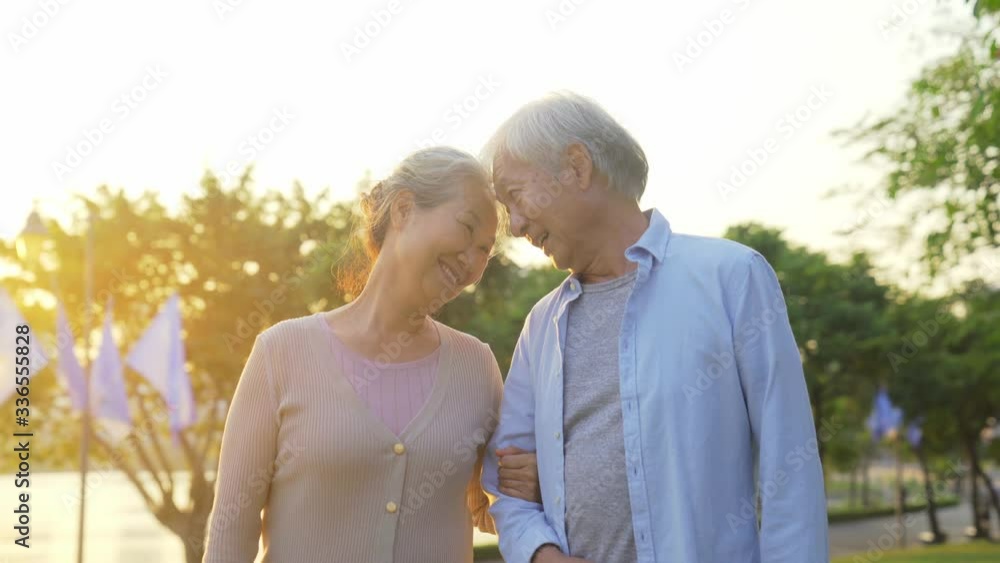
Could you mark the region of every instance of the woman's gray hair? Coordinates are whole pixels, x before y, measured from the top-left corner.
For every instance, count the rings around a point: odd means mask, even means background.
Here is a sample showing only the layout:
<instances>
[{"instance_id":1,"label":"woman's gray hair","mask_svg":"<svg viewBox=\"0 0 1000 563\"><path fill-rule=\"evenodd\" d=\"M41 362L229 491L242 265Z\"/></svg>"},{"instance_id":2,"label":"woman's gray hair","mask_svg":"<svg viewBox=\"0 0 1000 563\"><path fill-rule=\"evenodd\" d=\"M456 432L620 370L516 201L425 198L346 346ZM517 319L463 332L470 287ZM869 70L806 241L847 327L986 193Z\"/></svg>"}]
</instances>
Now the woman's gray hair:
<instances>
[{"instance_id":1,"label":"woman's gray hair","mask_svg":"<svg viewBox=\"0 0 1000 563\"><path fill-rule=\"evenodd\" d=\"M448 202L461 194L464 186L472 186L482 189L489 196L498 215L498 241L506 228L506 217L503 207L496 201L489 174L476 157L458 149L445 146L437 146L418 150L404 158L390 174L359 197L360 216L355 226L356 235L345 250L345 254L335 273L338 284L346 293L348 300L360 294L385 241L391 221L391 204L404 192L409 192L420 209L431 209ZM498 250L495 244L493 254Z\"/></svg>"},{"instance_id":2,"label":"woman's gray hair","mask_svg":"<svg viewBox=\"0 0 1000 563\"><path fill-rule=\"evenodd\" d=\"M364 219L362 228L367 250L373 260L381 249L389 226L391 204L401 192L406 191L412 193L416 206L425 209L434 208L450 200L460 193L461 186L467 182L490 192L491 183L488 173L475 157L459 149L443 146L419 149L405 158L386 178L379 182L368 192L360 195L360 207Z\"/></svg>"},{"instance_id":3,"label":"woman's gray hair","mask_svg":"<svg viewBox=\"0 0 1000 563\"><path fill-rule=\"evenodd\" d=\"M515 160L543 167L554 174L558 172L566 148L573 143L581 143L589 152L595 169L607 178L611 189L638 201L644 192L648 173L647 159L640 145L609 113L592 99L572 92L561 91L552 93L521 108L503 123L483 148L481 157L486 167L491 170L495 159L500 156L506 156Z\"/></svg>"}]
</instances>

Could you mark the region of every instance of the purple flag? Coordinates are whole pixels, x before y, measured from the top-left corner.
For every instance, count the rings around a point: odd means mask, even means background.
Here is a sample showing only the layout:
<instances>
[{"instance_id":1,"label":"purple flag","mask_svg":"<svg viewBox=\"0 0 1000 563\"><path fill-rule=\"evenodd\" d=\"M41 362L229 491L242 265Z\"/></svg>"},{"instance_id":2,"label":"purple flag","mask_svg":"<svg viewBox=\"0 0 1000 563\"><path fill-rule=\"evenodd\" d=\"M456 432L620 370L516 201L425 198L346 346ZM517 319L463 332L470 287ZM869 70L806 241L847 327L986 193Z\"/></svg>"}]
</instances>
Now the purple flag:
<instances>
[{"instance_id":1,"label":"purple flag","mask_svg":"<svg viewBox=\"0 0 1000 563\"><path fill-rule=\"evenodd\" d=\"M888 433L893 430L898 430L902 423L903 415L901 410L893 405L884 386L876 395L873 410L865 423L871 432L874 440L879 440Z\"/></svg>"},{"instance_id":2,"label":"purple flag","mask_svg":"<svg viewBox=\"0 0 1000 563\"><path fill-rule=\"evenodd\" d=\"M181 318L179 295L175 293L171 296L144 333L128 354L126 363L142 375L163 397L169 409L170 428L175 440L177 432L191 425L195 419L195 405L189 376L185 369L186 353L181 333Z\"/></svg>"},{"instance_id":3,"label":"purple flag","mask_svg":"<svg viewBox=\"0 0 1000 563\"><path fill-rule=\"evenodd\" d=\"M28 324L6 291L0 288L0 337L5 343L0 349L0 371L3 375L0 385L0 404L5 402L18 390L17 379L23 376L32 377L47 365L49 360L41 345L40 334L29 329L26 334L18 334L17 327ZM18 354L18 348L28 352L27 354Z\"/></svg>"},{"instance_id":4,"label":"purple flag","mask_svg":"<svg viewBox=\"0 0 1000 563\"><path fill-rule=\"evenodd\" d=\"M83 411L86 391L86 383L83 370L75 354L75 339L62 303L57 304L57 345L59 353L59 368L67 387L73 408L79 411Z\"/></svg>"},{"instance_id":5,"label":"purple flag","mask_svg":"<svg viewBox=\"0 0 1000 563\"><path fill-rule=\"evenodd\" d=\"M118 349L113 340L112 325L112 302L109 297L107 305L100 349L91 370L92 385L91 390L91 405L94 418L106 419L131 424L131 419L124 382L123 367Z\"/></svg>"}]
</instances>

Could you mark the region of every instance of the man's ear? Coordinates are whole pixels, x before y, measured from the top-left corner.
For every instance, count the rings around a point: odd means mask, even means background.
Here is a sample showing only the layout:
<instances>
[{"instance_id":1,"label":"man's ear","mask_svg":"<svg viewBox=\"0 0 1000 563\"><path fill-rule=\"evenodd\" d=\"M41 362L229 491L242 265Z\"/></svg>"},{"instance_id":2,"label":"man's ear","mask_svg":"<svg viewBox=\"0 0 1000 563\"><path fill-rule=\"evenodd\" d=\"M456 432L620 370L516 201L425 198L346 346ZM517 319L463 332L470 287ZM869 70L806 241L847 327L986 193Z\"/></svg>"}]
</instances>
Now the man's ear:
<instances>
[{"instance_id":1,"label":"man's ear","mask_svg":"<svg viewBox=\"0 0 1000 563\"><path fill-rule=\"evenodd\" d=\"M415 204L412 192L403 188L398 194L390 205L390 225L396 229L401 229L409 220L414 210Z\"/></svg>"},{"instance_id":2,"label":"man's ear","mask_svg":"<svg viewBox=\"0 0 1000 563\"><path fill-rule=\"evenodd\" d=\"M571 176L577 183L582 190L586 190L590 187L593 171L593 163L588 149L581 143L572 143L567 147L565 157L567 166L562 172Z\"/></svg>"}]
</instances>

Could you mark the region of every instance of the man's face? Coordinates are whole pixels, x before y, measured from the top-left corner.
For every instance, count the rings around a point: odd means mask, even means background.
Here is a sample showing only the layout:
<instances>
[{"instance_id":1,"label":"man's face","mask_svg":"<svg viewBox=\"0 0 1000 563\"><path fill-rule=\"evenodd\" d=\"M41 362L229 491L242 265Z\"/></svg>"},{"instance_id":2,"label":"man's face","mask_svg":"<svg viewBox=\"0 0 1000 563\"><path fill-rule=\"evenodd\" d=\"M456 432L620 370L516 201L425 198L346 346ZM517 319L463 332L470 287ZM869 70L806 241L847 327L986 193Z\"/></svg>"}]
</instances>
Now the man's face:
<instances>
[{"instance_id":1,"label":"man's face","mask_svg":"<svg viewBox=\"0 0 1000 563\"><path fill-rule=\"evenodd\" d=\"M499 156L494 162L494 181L499 201L506 207L510 215L511 231L514 236L524 237L550 257L557 268L575 270L579 268L579 249L584 247L587 213L582 205L578 193L577 177L568 170L555 174L544 168L512 159L506 156Z\"/></svg>"}]
</instances>

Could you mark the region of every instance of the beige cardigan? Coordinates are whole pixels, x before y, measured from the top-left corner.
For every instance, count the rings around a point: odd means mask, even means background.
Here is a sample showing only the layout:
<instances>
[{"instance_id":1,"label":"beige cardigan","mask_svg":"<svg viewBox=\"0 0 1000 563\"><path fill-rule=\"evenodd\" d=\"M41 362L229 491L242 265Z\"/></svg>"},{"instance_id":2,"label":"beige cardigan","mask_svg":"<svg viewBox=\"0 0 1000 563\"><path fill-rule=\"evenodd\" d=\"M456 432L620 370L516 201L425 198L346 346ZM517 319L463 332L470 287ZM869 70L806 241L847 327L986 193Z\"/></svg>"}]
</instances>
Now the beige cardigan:
<instances>
[{"instance_id":1,"label":"beige cardigan","mask_svg":"<svg viewBox=\"0 0 1000 563\"><path fill-rule=\"evenodd\" d=\"M259 538L263 537L264 563L459 563L472 561L472 527L495 534L493 522L487 511L490 502L480 485L483 450L497 423L503 385L498 363L487 344L435 321L442 339L439 370L427 402L398 439L369 409L334 362L329 333L318 322L317 314L278 322L257 337L238 384L225 425L214 501L204 563L252 563L257 554Z\"/></svg>"}]
</instances>

